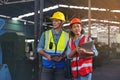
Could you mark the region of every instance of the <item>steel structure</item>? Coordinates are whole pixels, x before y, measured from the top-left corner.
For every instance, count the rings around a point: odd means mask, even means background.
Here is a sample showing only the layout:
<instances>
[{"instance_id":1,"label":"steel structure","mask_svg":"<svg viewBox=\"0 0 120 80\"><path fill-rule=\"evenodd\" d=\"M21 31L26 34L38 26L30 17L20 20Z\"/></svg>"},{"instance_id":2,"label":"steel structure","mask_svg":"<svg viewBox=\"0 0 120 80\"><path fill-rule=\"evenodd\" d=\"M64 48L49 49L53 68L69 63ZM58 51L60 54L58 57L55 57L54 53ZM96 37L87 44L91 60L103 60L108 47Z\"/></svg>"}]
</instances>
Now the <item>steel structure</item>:
<instances>
[{"instance_id":1,"label":"steel structure","mask_svg":"<svg viewBox=\"0 0 120 80\"><path fill-rule=\"evenodd\" d=\"M31 2L35 0L0 0L0 5L4 5L13 4L20 3Z\"/></svg>"}]
</instances>

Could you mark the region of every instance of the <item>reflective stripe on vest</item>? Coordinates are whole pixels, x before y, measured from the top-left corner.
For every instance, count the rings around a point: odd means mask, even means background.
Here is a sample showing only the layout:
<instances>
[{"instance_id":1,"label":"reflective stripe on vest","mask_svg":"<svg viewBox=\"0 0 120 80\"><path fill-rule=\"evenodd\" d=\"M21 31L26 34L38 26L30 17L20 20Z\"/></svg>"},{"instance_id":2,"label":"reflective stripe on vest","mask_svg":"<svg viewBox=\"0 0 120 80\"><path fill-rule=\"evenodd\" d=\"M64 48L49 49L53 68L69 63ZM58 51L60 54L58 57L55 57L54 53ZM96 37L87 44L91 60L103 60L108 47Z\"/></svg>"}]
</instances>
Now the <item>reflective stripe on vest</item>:
<instances>
[{"instance_id":1,"label":"reflective stripe on vest","mask_svg":"<svg viewBox=\"0 0 120 80\"><path fill-rule=\"evenodd\" d=\"M44 48L45 52L51 55L56 54L62 54L64 51L67 45L67 43L69 39L69 34L63 31L62 31L57 44L55 46L54 38L53 37L52 30L49 30L45 32L45 44ZM52 68L53 64L57 67L55 68L64 68L65 64L65 62L63 61L58 62L46 60L48 59L46 57L42 57L43 60L42 61L44 66L48 68ZM49 43L50 44L51 41L53 43L52 48L51 50Z\"/></svg>"},{"instance_id":2,"label":"reflective stripe on vest","mask_svg":"<svg viewBox=\"0 0 120 80\"><path fill-rule=\"evenodd\" d=\"M91 68L92 64L90 63L83 63L82 65L78 66L78 71L79 70L82 68L90 66ZM75 67L72 67L72 69L74 72L77 68L76 65Z\"/></svg>"},{"instance_id":3,"label":"reflective stripe on vest","mask_svg":"<svg viewBox=\"0 0 120 80\"><path fill-rule=\"evenodd\" d=\"M76 54L71 61L72 74L75 79L78 75L78 73L82 76L84 76L91 72L92 72L92 58L80 58L77 54L76 52ZM82 45L84 43L88 41L88 37L87 37L83 35L82 35L81 39L78 45ZM73 39L71 39L69 44L72 51L73 50L76 48L76 47L74 43Z\"/></svg>"}]
</instances>

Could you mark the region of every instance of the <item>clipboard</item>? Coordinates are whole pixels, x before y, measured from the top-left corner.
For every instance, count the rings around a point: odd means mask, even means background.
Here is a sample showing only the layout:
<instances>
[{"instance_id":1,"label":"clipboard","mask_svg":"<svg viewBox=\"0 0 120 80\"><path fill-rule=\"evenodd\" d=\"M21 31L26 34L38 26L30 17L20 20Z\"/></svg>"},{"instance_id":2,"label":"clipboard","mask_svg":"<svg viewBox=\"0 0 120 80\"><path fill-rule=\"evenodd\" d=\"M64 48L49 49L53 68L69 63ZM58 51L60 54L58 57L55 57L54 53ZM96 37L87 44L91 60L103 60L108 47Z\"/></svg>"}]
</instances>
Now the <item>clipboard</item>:
<instances>
[{"instance_id":1,"label":"clipboard","mask_svg":"<svg viewBox=\"0 0 120 80\"><path fill-rule=\"evenodd\" d=\"M88 51L92 51L92 48L94 43L95 42L92 41L84 43L80 46L78 47L86 49Z\"/></svg>"}]
</instances>

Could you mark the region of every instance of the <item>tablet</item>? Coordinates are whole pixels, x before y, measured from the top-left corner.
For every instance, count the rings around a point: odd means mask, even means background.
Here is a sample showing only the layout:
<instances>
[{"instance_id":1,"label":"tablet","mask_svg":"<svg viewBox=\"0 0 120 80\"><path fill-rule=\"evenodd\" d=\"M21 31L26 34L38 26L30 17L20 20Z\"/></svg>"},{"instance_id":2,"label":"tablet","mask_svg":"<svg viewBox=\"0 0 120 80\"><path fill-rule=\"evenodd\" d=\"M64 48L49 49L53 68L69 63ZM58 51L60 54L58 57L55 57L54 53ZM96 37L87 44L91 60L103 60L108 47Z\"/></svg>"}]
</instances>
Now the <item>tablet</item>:
<instances>
[{"instance_id":1,"label":"tablet","mask_svg":"<svg viewBox=\"0 0 120 80\"><path fill-rule=\"evenodd\" d=\"M61 57L59 56L63 57L63 55L59 54L53 54L52 53L51 58L56 57Z\"/></svg>"},{"instance_id":2,"label":"tablet","mask_svg":"<svg viewBox=\"0 0 120 80\"><path fill-rule=\"evenodd\" d=\"M91 51L94 43L92 42L94 41L90 41L90 42L83 43L80 47L85 49Z\"/></svg>"}]
</instances>

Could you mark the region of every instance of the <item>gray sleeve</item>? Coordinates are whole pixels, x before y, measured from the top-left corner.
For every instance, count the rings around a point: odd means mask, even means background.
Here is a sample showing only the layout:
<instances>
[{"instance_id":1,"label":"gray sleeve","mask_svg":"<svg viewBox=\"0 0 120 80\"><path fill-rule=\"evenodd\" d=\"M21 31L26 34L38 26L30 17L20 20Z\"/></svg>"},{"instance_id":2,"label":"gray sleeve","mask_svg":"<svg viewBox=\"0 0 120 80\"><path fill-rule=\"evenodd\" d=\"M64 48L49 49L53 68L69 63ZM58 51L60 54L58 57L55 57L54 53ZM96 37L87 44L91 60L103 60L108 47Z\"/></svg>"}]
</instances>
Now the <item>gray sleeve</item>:
<instances>
[{"instance_id":1,"label":"gray sleeve","mask_svg":"<svg viewBox=\"0 0 120 80\"><path fill-rule=\"evenodd\" d=\"M93 45L92 50L94 52L94 56L98 56L98 52L95 46L96 45ZM92 41L91 37L89 41Z\"/></svg>"}]
</instances>

